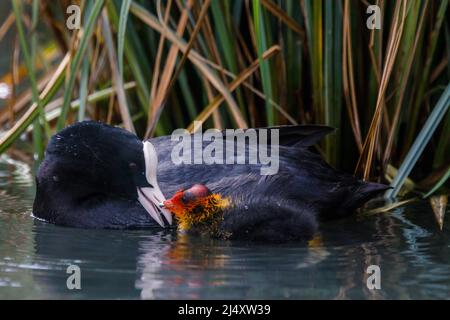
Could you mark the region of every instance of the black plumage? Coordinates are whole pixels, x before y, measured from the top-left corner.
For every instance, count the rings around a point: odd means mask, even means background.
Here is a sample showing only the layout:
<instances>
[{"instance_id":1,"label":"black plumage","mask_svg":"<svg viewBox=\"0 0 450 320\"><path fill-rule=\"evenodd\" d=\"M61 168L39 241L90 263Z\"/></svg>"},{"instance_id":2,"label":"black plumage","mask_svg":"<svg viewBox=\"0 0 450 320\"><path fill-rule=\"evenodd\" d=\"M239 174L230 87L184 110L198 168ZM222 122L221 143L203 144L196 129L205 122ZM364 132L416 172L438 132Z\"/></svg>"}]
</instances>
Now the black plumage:
<instances>
[{"instance_id":1,"label":"black plumage","mask_svg":"<svg viewBox=\"0 0 450 320\"><path fill-rule=\"evenodd\" d=\"M225 214L221 227L232 233L234 238L253 240L272 240L281 241L311 238L317 229L319 218L333 218L350 214L368 200L387 188L385 185L360 181L351 175L337 171L326 163L319 155L308 148L334 129L324 126L280 126L279 155L279 170L276 175L260 175L261 164L223 164L173 164L171 154L176 141L171 141L170 135L149 140L157 150L159 160L157 174L160 188L168 199L178 190L198 183L206 185L212 192L230 198L233 204ZM47 147L45 159L41 165L37 177L37 191L33 209L34 215L55 224L88 228L121 228L146 227L155 224L137 200L136 186L145 186L145 167L141 141L134 135L124 130L93 121L85 121L68 127L54 136Z\"/></svg>"}]
</instances>

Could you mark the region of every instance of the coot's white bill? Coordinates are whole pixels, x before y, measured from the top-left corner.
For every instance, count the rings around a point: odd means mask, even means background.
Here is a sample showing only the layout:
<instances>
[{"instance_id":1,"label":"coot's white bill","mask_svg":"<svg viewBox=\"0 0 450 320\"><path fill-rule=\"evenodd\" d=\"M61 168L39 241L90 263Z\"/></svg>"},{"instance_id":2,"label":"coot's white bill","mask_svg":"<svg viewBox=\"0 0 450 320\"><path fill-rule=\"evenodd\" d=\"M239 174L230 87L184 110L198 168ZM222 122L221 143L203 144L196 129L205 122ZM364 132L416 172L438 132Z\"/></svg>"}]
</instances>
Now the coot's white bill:
<instances>
[{"instance_id":1,"label":"coot's white bill","mask_svg":"<svg viewBox=\"0 0 450 320\"><path fill-rule=\"evenodd\" d=\"M162 214L170 226L172 223L172 215L167 209L160 207L160 203L162 203L166 200L159 187L157 180L157 170L158 160L156 151L153 145L146 140L143 144L144 159L145 157L146 178L151 187L138 188L138 200L154 220L163 227L165 226L164 220L162 218Z\"/></svg>"}]
</instances>

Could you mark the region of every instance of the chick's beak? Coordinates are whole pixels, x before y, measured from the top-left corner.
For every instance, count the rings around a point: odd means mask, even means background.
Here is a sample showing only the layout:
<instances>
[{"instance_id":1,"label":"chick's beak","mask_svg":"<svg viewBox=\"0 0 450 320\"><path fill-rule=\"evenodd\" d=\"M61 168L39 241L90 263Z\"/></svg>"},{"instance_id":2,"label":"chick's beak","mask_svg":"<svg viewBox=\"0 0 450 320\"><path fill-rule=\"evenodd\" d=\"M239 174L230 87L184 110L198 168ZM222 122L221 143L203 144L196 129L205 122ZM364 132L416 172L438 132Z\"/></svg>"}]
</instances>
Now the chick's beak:
<instances>
[{"instance_id":1,"label":"chick's beak","mask_svg":"<svg viewBox=\"0 0 450 320\"><path fill-rule=\"evenodd\" d=\"M161 207L165 208L169 210L172 208L173 208L173 202L170 200L166 200L161 203Z\"/></svg>"},{"instance_id":2,"label":"chick's beak","mask_svg":"<svg viewBox=\"0 0 450 320\"><path fill-rule=\"evenodd\" d=\"M163 202L163 207L168 210L174 215L179 218L180 217L184 215L185 209L182 205L178 205L171 199L170 199Z\"/></svg>"},{"instance_id":3,"label":"chick's beak","mask_svg":"<svg viewBox=\"0 0 450 320\"><path fill-rule=\"evenodd\" d=\"M181 199L182 199L184 192L183 188L182 190L177 191L170 199L166 200L161 203L162 207L169 211L174 215L179 218L184 215L187 208L185 206Z\"/></svg>"},{"instance_id":4,"label":"chick's beak","mask_svg":"<svg viewBox=\"0 0 450 320\"><path fill-rule=\"evenodd\" d=\"M157 223L163 227L165 227L164 218L170 226L172 223L172 214L165 207L160 205L162 203L166 200L158 185L156 171L158 162L156 150L150 142L146 141L143 144L143 149L145 161L146 172L145 172L147 181L150 186L148 187L137 187L138 200L144 208Z\"/></svg>"}]
</instances>

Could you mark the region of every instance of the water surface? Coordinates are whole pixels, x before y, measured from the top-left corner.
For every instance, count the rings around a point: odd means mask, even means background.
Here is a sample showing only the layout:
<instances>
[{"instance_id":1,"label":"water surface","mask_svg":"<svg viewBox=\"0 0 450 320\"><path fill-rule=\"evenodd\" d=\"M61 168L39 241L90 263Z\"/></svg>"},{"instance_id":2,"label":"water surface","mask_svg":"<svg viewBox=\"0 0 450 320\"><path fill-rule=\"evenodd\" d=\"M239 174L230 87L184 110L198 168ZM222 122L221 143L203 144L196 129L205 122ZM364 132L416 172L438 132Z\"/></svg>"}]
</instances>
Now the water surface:
<instances>
[{"instance_id":1,"label":"water surface","mask_svg":"<svg viewBox=\"0 0 450 320\"><path fill-rule=\"evenodd\" d=\"M279 244L253 244L238 242L216 241L177 235L160 229L119 231L107 230L84 230L54 226L34 219L30 214L34 193L34 178L29 166L5 156L0 156L0 298L7 299L99 299L110 298L133 299L217 299L221 298L240 299L412 299L448 299L450 295L450 234L447 225L441 233L437 227L427 202L420 202L386 213L367 216L363 214L322 224L319 236L308 245L299 243ZM367 277L366 270L369 265L379 265L381 270L381 290L369 290L366 285ZM81 270L81 290L67 290L67 266L77 264Z\"/></svg>"}]
</instances>

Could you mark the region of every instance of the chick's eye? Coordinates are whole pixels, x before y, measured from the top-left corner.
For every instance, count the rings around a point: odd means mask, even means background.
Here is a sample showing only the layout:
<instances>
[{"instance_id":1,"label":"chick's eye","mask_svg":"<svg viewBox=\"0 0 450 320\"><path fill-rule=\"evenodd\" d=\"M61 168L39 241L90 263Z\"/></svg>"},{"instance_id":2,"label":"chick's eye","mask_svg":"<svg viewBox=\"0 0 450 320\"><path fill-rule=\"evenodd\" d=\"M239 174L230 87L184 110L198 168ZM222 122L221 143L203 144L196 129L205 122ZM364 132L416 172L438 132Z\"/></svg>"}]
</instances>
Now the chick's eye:
<instances>
[{"instance_id":1,"label":"chick's eye","mask_svg":"<svg viewBox=\"0 0 450 320\"><path fill-rule=\"evenodd\" d=\"M192 193L188 192L184 192L182 198L181 196L181 201L185 204L187 204L193 201L196 197Z\"/></svg>"}]
</instances>

